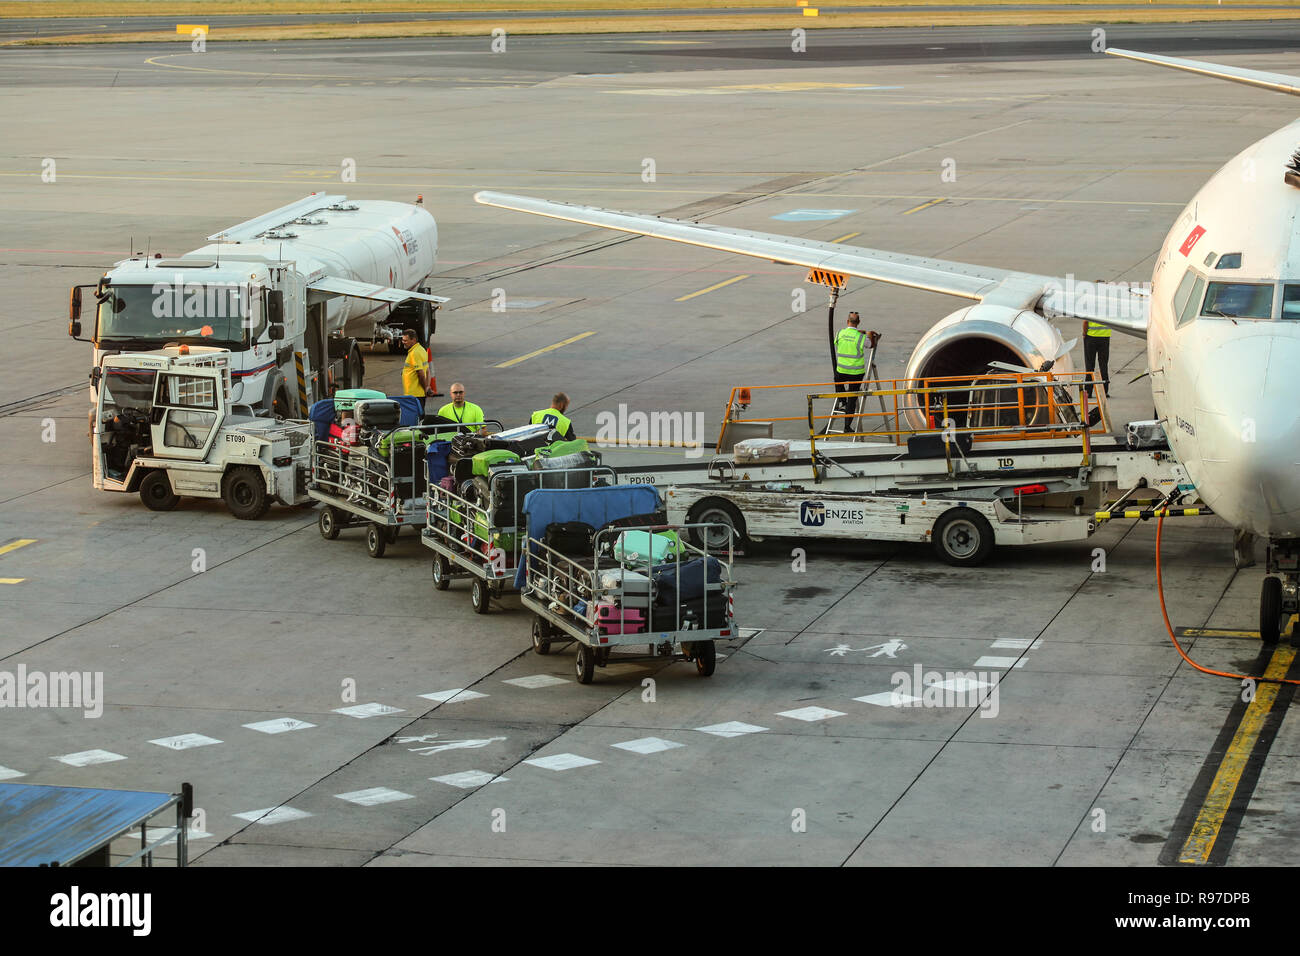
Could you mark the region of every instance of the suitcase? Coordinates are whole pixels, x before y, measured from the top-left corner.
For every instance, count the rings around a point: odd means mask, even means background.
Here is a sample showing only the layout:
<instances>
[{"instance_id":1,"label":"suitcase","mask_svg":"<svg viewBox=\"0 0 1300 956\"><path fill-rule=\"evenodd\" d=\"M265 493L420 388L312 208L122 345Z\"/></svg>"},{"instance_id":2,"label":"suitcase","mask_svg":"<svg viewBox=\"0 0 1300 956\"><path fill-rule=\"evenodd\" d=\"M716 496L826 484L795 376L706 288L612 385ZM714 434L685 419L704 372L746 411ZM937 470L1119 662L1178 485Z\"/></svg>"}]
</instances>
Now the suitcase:
<instances>
[{"instance_id":1,"label":"suitcase","mask_svg":"<svg viewBox=\"0 0 1300 956\"><path fill-rule=\"evenodd\" d=\"M680 546L675 533L654 533L636 530L628 530L619 534L613 545L613 558L621 563L629 565L656 565L675 557Z\"/></svg>"},{"instance_id":2,"label":"suitcase","mask_svg":"<svg viewBox=\"0 0 1300 956\"><path fill-rule=\"evenodd\" d=\"M595 530L591 525L584 522L562 522L549 525L544 532L543 543L561 554L572 557L590 555L592 551L592 540Z\"/></svg>"},{"instance_id":3,"label":"suitcase","mask_svg":"<svg viewBox=\"0 0 1300 956\"><path fill-rule=\"evenodd\" d=\"M553 457L544 457L539 454L532 458L532 463L530 467L534 470L551 470L593 467L600 462L594 453L587 451L580 451L571 454Z\"/></svg>"},{"instance_id":4,"label":"suitcase","mask_svg":"<svg viewBox=\"0 0 1300 956\"><path fill-rule=\"evenodd\" d=\"M439 479L438 484L444 489L450 491L454 491L456 487L456 479L450 475L445 475Z\"/></svg>"},{"instance_id":5,"label":"suitcase","mask_svg":"<svg viewBox=\"0 0 1300 956\"><path fill-rule=\"evenodd\" d=\"M788 440L765 438L750 438L736 443L733 450L734 460L738 463L783 463L789 458L790 444Z\"/></svg>"},{"instance_id":6,"label":"suitcase","mask_svg":"<svg viewBox=\"0 0 1300 956\"><path fill-rule=\"evenodd\" d=\"M585 439L576 439L571 441L559 441L538 448L535 453L537 457L552 458L589 451L589 447Z\"/></svg>"},{"instance_id":7,"label":"suitcase","mask_svg":"<svg viewBox=\"0 0 1300 956\"><path fill-rule=\"evenodd\" d=\"M726 597L720 591L704 598L676 603L655 604L651 607L650 628L655 631L669 631L679 629L711 629L725 627L727 623L726 612L727 608Z\"/></svg>"},{"instance_id":8,"label":"suitcase","mask_svg":"<svg viewBox=\"0 0 1300 956\"><path fill-rule=\"evenodd\" d=\"M336 412L348 411L353 410L359 400L385 399L388 397L381 391L371 389L357 388L337 390L334 395L334 405Z\"/></svg>"},{"instance_id":9,"label":"suitcase","mask_svg":"<svg viewBox=\"0 0 1300 956\"><path fill-rule=\"evenodd\" d=\"M599 629L602 634L613 634L644 633L646 629L646 616L644 610L619 607L610 602L602 602L597 605L597 618Z\"/></svg>"},{"instance_id":10,"label":"suitcase","mask_svg":"<svg viewBox=\"0 0 1300 956\"><path fill-rule=\"evenodd\" d=\"M539 487L539 476L525 471L507 472L507 477L501 477L492 482L493 493L492 512L492 520L497 527L511 527L516 525L519 519L518 510L528 492Z\"/></svg>"},{"instance_id":11,"label":"suitcase","mask_svg":"<svg viewBox=\"0 0 1300 956\"><path fill-rule=\"evenodd\" d=\"M648 576L639 572L620 568L602 571L600 575L600 584L607 598L618 603L623 607L646 608L650 606L652 594L652 582Z\"/></svg>"},{"instance_id":12,"label":"suitcase","mask_svg":"<svg viewBox=\"0 0 1300 956\"><path fill-rule=\"evenodd\" d=\"M711 556L706 559L702 557L683 562L679 565L669 564L655 568L652 576L654 589L661 603L671 604L677 601L688 601L702 598L706 592L706 585L716 585L722 581L722 563Z\"/></svg>"},{"instance_id":13,"label":"suitcase","mask_svg":"<svg viewBox=\"0 0 1300 956\"><path fill-rule=\"evenodd\" d=\"M366 428L378 430L392 430L399 426L401 418L401 407L399 403L386 398L379 399L366 399L355 402L354 417L360 425Z\"/></svg>"},{"instance_id":14,"label":"suitcase","mask_svg":"<svg viewBox=\"0 0 1300 956\"><path fill-rule=\"evenodd\" d=\"M537 449L550 443L550 426L540 425L529 425L507 430L484 438L484 448L488 450L509 450L521 457L533 454Z\"/></svg>"},{"instance_id":15,"label":"suitcase","mask_svg":"<svg viewBox=\"0 0 1300 956\"><path fill-rule=\"evenodd\" d=\"M484 450L473 456L472 474L486 478L490 473L491 466L517 462L521 459L517 453L504 449Z\"/></svg>"},{"instance_id":16,"label":"suitcase","mask_svg":"<svg viewBox=\"0 0 1300 956\"><path fill-rule=\"evenodd\" d=\"M450 468L448 462L448 457L451 442L445 441L433 441L427 447L426 455L427 467L427 478L430 483L441 483L444 478L450 476Z\"/></svg>"}]
</instances>

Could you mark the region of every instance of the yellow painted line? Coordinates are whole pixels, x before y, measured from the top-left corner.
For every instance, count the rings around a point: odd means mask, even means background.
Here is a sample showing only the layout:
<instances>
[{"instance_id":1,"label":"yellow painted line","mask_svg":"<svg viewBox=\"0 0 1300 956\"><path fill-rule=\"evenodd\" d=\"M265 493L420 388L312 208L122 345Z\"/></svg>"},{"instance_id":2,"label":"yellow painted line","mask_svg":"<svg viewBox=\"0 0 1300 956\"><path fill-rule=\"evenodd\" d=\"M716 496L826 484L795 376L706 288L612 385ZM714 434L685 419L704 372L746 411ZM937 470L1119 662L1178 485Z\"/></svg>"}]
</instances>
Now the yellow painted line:
<instances>
[{"instance_id":1,"label":"yellow painted line","mask_svg":"<svg viewBox=\"0 0 1300 956\"><path fill-rule=\"evenodd\" d=\"M904 212L903 215L909 215L925 209L943 202L946 200L942 198L934 199L917 206Z\"/></svg>"},{"instance_id":2,"label":"yellow painted line","mask_svg":"<svg viewBox=\"0 0 1300 956\"><path fill-rule=\"evenodd\" d=\"M508 368L537 356L560 348L595 334L594 330L579 334L562 341L515 358L492 367L496 368Z\"/></svg>"},{"instance_id":3,"label":"yellow painted line","mask_svg":"<svg viewBox=\"0 0 1300 956\"><path fill-rule=\"evenodd\" d=\"M1223 629L1205 628L1180 628L1178 636L1193 637L1251 638L1256 639L1260 638L1258 630Z\"/></svg>"},{"instance_id":4,"label":"yellow painted line","mask_svg":"<svg viewBox=\"0 0 1300 956\"><path fill-rule=\"evenodd\" d=\"M21 583L26 580L23 578L0 578L0 584L14 584Z\"/></svg>"},{"instance_id":5,"label":"yellow painted line","mask_svg":"<svg viewBox=\"0 0 1300 956\"><path fill-rule=\"evenodd\" d=\"M861 232L853 232L831 240L832 243L838 243L843 242L861 235Z\"/></svg>"},{"instance_id":6,"label":"yellow painted line","mask_svg":"<svg viewBox=\"0 0 1300 956\"><path fill-rule=\"evenodd\" d=\"M39 539L19 539L0 547L0 555L14 551L22 547L35 543Z\"/></svg>"},{"instance_id":7,"label":"yellow painted line","mask_svg":"<svg viewBox=\"0 0 1300 956\"><path fill-rule=\"evenodd\" d=\"M751 277L749 274L744 274L733 277L708 287L678 298L674 301L679 302L683 302L693 298L719 289L732 284Z\"/></svg>"},{"instance_id":8,"label":"yellow painted line","mask_svg":"<svg viewBox=\"0 0 1300 956\"><path fill-rule=\"evenodd\" d=\"M819 11L817 8L805 7L803 10L803 15L806 16L816 17L819 16Z\"/></svg>"},{"instance_id":9,"label":"yellow painted line","mask_svg":"<svg viewBox=\"0 0 1300 956\"><path fill-rule=\"evenodd\" d=\"M1241 777L1280 687L1274 683L1259 683L1256 687L1254 698L1248 705L1235 734L1221 762L1179 857L1179 863L1205 864L1209 859L1224 819L1230 807ZM1295 657L1295 650L1288 645L1278 645L1265 672L1265 677L1280 678L1286 674Z\"/></svg>"},{"instance_id":10,"label":"yellow painted line","mask_svg":"<svg viewBox=\"0 0 1300 956\"><path fill-rule=\"evenodd\" d=\"M188 24L176 24L176 34L192 35L193 31L198 30L206 35L209 31L208 25Z\"/></svg>"}]
</instances>

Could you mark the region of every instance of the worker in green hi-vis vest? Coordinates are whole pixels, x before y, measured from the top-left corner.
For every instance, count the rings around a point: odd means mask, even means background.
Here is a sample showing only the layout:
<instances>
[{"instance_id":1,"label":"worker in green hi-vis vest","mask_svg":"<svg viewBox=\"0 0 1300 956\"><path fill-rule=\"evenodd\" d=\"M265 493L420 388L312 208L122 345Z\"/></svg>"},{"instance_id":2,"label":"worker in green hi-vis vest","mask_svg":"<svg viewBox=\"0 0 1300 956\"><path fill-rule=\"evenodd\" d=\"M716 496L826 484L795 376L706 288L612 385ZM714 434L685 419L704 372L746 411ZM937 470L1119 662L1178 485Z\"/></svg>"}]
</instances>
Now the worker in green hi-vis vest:
<instances>
[{"instance_id":1,"label":"worker in green hi-vis vest","mask_svg":"<svg viewBox=\"0 0 1300 956\"><path fill-rule=\"evenodd\" d=\"M1111 332L1110 328L1091 321L1085 321L1084 354L1086 372L1092 373L1096 366L1098 380L1109 390L1108 362ZM1090 398L1093 394L1093 385L1090 377L1086 390Z\"/></svg>"},{"instance_id":2,"label":"worker in green hi-vis vest","mask_svg":"<svg viewBox=\"0 0 1300 956\"><path fill-rule=\"evenodd\" d=\"M570 403L569 397L563 391L554 395L552 403L549 408L537 410L530 416L530 424L547 424L553 429L558 437L563 440L571 440L575 437L572 422L565 414Z\"/></svg>"},{"instance_id":3,"label":"worker in green hi-vis vest","mask_svg":"<svg viewBox=\"0 0 1300 956\"><path fill-rule=\"evenodd\" d=\"M867 334L859 330L860 316L857 311L849 312L846 326L837 335L835 341L835 388L837 392L852 392L860 390L866 369ZM847 396L836 401L842 413L850 417L843 419L843 427L846 432L851 430L852 416L857 412L857 396Z\"/></svg>"}]
</instances>

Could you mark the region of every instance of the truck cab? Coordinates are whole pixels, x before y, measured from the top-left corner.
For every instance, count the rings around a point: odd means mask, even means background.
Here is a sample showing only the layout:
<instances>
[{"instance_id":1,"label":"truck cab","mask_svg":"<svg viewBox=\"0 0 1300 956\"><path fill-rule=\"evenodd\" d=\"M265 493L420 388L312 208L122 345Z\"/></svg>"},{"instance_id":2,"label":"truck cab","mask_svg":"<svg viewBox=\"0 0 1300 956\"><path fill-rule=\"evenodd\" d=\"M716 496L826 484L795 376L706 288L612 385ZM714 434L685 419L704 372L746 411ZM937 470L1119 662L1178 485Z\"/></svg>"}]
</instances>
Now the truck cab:
<instances>
[{"instance_id":1,"label":"truck cab","mask_svg":"<svg viewBox=\"0 0 1300 956\"><path fill-rule=\"evenodd\" d=\"M290 506L304 503L310 436L309 423L258 418L249 408L232 403L231 352L222 348L180 345L144 353L109 355L97 367L97 397L92 444L94 488L107 491L137 492L149 509L163 511L174 509L181 496L222 498L237 518L256 518L264 514L273 499Z\"/></svg>"}]
</instances>

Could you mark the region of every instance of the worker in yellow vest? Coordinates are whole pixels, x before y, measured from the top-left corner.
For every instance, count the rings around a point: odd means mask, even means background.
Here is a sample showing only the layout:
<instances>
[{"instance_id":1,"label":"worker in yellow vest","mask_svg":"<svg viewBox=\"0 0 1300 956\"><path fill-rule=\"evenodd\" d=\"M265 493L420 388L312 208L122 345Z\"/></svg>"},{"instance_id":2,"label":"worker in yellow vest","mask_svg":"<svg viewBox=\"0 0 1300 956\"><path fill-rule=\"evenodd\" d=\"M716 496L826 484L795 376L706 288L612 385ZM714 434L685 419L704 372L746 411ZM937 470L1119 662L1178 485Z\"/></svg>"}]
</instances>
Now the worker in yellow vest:
<instances>
[{"instance_id":1,"label":"worker in yellow vest","mask_svg":"<svg viewBox=\"0 0 1300 956\"><path fill-rule=\"evenodd\" d=\"M571 420L564 414L570 402L569 397L563 391L554 395L551 407L535 411L530 418L530 424L540 424L544 423L551 426L555 431L559 439L566 440L571 440L575 437Z\"/></svg>"},{"instance_id":2,"label":"worker in yellow vest","mask_svg":"<svg viewBox=\"0 0 1300 956\"><path fill-rule=\"evenodd\" d=\"M1111 332L1110 328L1091 321L1085 321L1084 354L1086 371L1091 374L1096 366L1098 380L1109 390L1108 360ZM1093 385L1090 377L1086 391L1089 396L1093 396Z\"/></svg>"},{"instance_id":3,"label":"worker in yellow vest","mask_svg":"<svg viewBox=\"0 0 1300 956\"><path fill-rule=\"evenodd\" d=\"M867 334L859 330L860 318L858 311L849 312L846 326L837 335L835 341L836 362L835 367L835 388L837 392L859 391L866 369ZM842 420L845 433L852 430L852 417L857 411L857 396L847 396L837 400L837 405L848 417Z\"/></svg>"}]
</instances>

